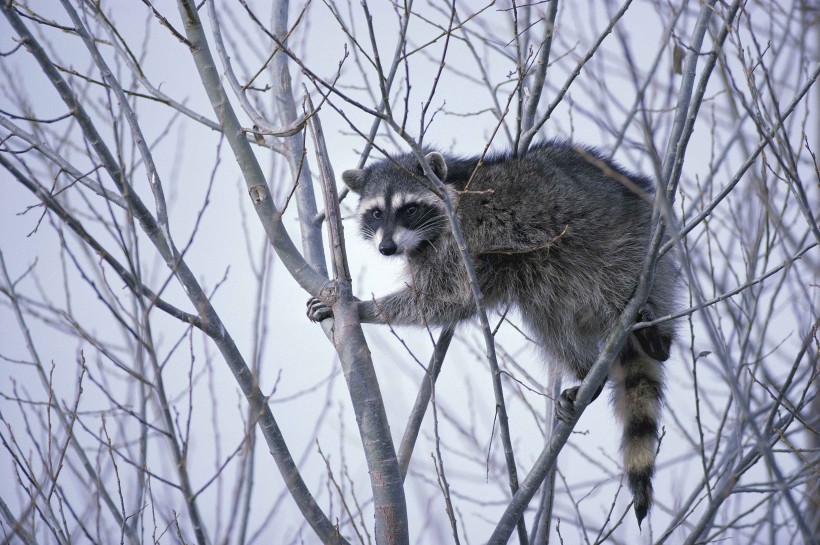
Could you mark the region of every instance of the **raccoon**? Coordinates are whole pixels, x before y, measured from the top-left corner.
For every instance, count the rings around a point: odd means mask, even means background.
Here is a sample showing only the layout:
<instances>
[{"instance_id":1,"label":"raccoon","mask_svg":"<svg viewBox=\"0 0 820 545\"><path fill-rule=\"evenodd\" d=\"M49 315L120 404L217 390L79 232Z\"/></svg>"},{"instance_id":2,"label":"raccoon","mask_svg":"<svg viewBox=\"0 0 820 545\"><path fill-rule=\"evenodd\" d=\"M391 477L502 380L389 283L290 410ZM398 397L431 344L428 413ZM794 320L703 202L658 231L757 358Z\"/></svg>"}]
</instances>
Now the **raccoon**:
<instances>
[{"instance_id":1,"label":"raccoon","mask_svg":"<svg viewBox=\"0 0 820 545\"><path fill-rule=\"evenodd\" d=\"M630 173L594 149L578 147L567 141L549 141L533 146L523 158L504 153L485 158L479 167L479 157L464 158L427 150L426 160L452 197L487 308L504 310L513 304L552 369L582 380L596 360L599 351L635 288L650 242L654 185L650 179ZM357 303L361 322L400 325L443 325L470 319L477 312L467 276L440 197L431 190L414 155L406 153L375 161L365 168L344 171L343 182L360 197L358 219L362 235L385 256L401 255L406 259L407 287L385 297ZM615 413L623 425L622 456L639 526L653 503L652 486L665 377L660 362L668 360L674 335L673 326L668 322L631 333L609 374ZM641 321L671 313L675 306L679 270L669 253L658 260L652 292L641 311ZM568 423L573 420L577 386L565 390L556 402L557 416ZM316 322L331 316L330 308L317 299L308 300L308 317Z\"/></svg>"}]
</instances>

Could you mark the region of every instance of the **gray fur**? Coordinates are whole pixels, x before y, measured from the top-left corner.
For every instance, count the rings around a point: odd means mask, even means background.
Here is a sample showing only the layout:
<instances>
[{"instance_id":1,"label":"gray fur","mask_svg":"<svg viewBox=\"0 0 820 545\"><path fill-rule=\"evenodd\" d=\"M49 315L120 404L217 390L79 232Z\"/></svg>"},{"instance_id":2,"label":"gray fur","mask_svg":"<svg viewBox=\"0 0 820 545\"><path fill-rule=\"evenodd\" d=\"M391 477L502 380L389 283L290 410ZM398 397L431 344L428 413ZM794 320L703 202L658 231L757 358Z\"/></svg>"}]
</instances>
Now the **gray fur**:
<instances>
[{"instance_id":1,"label":"gray fur","mask_svg":"<svg viewBox=\"0 0 820 545\"><path fill-rule=\"evenodd\" d=\"M437 152L430 152L425 157L433 171L442 183L446 180L448 172L446 160L444 156Z\"/></svg>"},{"instance_id":2,"label":"gray fur","mask_svg":"<svg viewBox=\"0 0 820 545\"><path fill-rule=\"evenodd\" d=\"M365 180L365 171L361 169L351 169L343 172L343 180L348 187L353 191L357 193L361 192L363 188Z\"/></svg>"},{"instance_id":3,"label":"gray fur","mask_svg":"<svg viewBox=\"0 0 820 545\"><path fill-rule=\"evenodd\" d=\"M653 184L649 179L631 174L597 152L562 141L549 141L533 147L523 160L505 154L487 158L475 174L478 158L451 157L432 152L425 157L457 202L457 212L487 306L501 310L514 303L547 361L557 369L582 380L595 361L601 346L634 290L650 242ZM407 288L381 298L358 303L362 322L441 325L473 317L475 308L466 273L440 201L421 181L421 169L413 155L403 154L369 164L365 170L345 171L342 179L361 196L359 218L364 238L372 240L384 255L403 254L407 260ZM651 475L653 474L663 389L663 373L659 360L666 360L675 330L668 322L631 335L610 373L615 411L624 425L622 453L639 523L652 505ZM671 313L675 307L678 280L677 265L668 254L657 263L654 286L642 314L643 320ZM573 420L574 388L562 394L558 413L563 420ZM329 317L329 308L312 299L308 314L313 320Z\"/></svg>"}]
</instances>

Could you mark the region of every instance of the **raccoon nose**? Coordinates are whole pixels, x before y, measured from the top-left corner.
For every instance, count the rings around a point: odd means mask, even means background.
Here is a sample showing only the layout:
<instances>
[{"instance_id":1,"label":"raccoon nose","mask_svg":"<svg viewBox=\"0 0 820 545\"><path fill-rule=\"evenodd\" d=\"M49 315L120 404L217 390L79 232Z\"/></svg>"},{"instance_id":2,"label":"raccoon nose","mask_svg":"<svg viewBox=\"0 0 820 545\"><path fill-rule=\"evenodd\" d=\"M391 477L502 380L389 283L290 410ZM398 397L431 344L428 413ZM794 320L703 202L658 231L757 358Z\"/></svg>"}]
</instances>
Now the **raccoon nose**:
<instances>
[{"instance_id":1,"label":"raccoon nose","mask_svg":"<svg viewBox=\"0 0 820 545\"><path fill-rule=\"evenodd\" d=\"M397 244L392 240L387 239L381 241L379 245L379 250L382 255L389 256L395 254L397 250Z\"/></svg>"}]
</instances>

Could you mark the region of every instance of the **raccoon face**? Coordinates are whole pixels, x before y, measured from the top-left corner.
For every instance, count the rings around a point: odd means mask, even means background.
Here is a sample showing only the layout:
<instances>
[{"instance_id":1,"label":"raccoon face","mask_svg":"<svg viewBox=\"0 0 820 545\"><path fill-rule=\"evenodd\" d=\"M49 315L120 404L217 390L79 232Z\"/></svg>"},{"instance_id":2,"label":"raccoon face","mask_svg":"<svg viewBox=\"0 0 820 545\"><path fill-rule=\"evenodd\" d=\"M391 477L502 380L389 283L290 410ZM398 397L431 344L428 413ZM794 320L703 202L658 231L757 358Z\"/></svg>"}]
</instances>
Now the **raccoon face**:
<instances>
[{"instance_id":1,"label":"raccoon face","mask_svg":"<svg viewBox=\"0 0 820 545\"><path fill-rule=\"evenodd\" d=\"M421 169L413 156L406 154L374 162L365 169L346 170L341 177L347 186L361 196L358 211L360 229L364 238L372 241L380 253L386 256L406 254L418 249L426 243L432 243L439 235L446 222L442 201L413 176L422 176ZM442 155L432 151L426 157L439 179L444 180L447 174L446 164Z\"/></svg>"},{"instance_id":2,"label":"raccoon face","mask_svg":"<svg viewBox=\"0 0 820 545\"><path fill-rule=\"evenodd\" d=\"M399 193L388 196L362 197L359 207L360 230L364 238L372 241L380 253L386 256L410 253L419 248L426 242L432 243L438 236L446 221L446 217L438 203L434 203L435 196L431 194L429 199L412 194Z\"/></svg>"}]
</instances>

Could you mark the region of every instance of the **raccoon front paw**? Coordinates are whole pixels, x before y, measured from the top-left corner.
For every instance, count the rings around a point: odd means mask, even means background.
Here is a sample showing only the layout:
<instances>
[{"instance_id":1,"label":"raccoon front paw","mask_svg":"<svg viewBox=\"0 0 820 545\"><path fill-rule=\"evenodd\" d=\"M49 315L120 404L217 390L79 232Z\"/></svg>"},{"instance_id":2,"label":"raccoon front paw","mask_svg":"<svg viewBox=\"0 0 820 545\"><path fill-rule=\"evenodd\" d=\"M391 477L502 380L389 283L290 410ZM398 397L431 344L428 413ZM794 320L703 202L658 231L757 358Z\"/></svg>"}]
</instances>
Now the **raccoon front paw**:
<instances>
[{"instance_id":1,"label":"raccoon front paw","mask_svg":"<svg viewBox=\"0 0 820 545\"><path fill-rule=\"evenodd\" d=\"M320 322L325 319L333 317L332 309L326 304L317 298L310 298L307 302L307 309L306 314L309 319L314 322Z\"/></svg>"},{"instance_id":2,"label":"raccoon front paw","mask_svg":"<svg viewBox=\"0 0 820 545\"><path fill-rule=\"evenodd\" d=\"M557 418L564 423L570 424L575 419L575 401L579 387L575 386L576 387L569 388L563 391L555 403L555 413Z\"/></svg>"}]
</instances>

